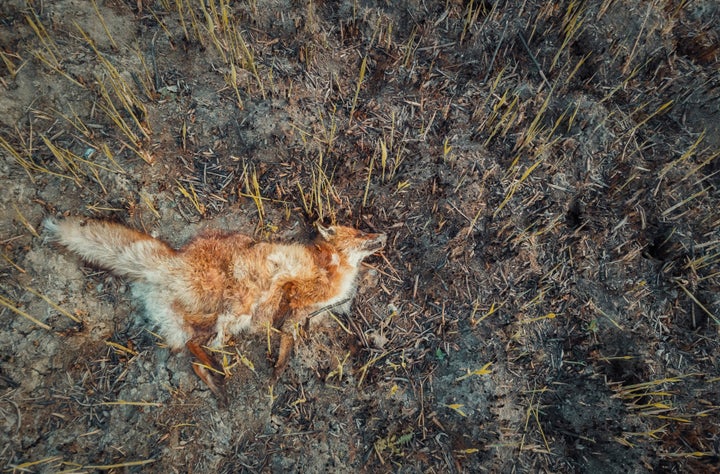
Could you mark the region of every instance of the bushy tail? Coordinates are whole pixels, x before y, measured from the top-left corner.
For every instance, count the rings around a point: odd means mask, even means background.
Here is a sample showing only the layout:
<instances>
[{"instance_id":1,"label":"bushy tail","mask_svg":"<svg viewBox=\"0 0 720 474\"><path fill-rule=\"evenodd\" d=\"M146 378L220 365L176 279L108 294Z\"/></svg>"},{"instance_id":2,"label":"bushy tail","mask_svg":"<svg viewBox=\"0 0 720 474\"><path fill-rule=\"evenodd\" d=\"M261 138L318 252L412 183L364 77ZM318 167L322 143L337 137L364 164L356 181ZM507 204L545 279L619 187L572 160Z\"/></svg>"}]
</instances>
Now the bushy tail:
<instances>
[{"instance_id":1,"label":"bushy tail","mask_svg":"<svg viewBox=\"0 0 720 474\"><path fill-rule=\"evenodd\" d=\"M119 275L142 280L152 281L170 265L175 251L166 244L150 236L118 224L90 219L70 218L59 221L49 218L43 222L52 239L60 243L87 261L109 270Z\"/></svg>"}]
</instances>

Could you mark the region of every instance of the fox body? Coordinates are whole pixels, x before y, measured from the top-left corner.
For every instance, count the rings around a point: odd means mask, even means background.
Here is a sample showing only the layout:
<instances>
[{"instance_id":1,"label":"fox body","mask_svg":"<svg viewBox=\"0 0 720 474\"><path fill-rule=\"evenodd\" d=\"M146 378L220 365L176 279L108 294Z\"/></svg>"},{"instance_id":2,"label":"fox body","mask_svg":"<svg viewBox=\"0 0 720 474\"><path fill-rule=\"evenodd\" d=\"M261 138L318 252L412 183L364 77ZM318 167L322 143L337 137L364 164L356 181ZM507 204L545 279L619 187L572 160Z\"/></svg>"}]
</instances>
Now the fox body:
<instances>
[{"instance_id":1,"label":"fox body","mask_svg":"<svg viewBox=\"0 0 720 474\"><path fill-rule=\"evenodd\" d=\"M281 332L281 341L274 376L278 377L287 363L293 347L298 325L305 322L310 316L330 308L340 312L347 312L355 292L361 260L384 247L386 236L382 234L368 234L352 228L340 226L318 227L319 237L310 244L256 242L248 236L236 233L211 232L198 236L179 251L148 235L118 224L103 221L69 218L58 221L49 218L44 224L54 239L87 261L133 281L133 294L144 302L148 318L155 324L169 346L174 349L188 348L202 363L194 365L195 372L219 395L220 389L203 365L213 367L212 360L202 349L202 345L221 346L232 336L244 331L264 332L274 328Z\"/></svg>"}]
</instances>

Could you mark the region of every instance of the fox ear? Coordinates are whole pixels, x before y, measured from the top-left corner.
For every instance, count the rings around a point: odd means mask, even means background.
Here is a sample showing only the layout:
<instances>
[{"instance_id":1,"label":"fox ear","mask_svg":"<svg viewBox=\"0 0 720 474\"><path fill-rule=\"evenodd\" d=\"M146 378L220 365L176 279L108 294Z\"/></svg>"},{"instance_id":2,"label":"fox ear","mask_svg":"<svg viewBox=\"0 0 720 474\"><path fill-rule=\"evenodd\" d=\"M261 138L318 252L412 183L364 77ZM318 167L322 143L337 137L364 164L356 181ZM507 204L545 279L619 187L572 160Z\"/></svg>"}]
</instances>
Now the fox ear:
<instances>
[{"instance_id":1,"label":"fox ear","mask_svg":"<svg viewBox=\"0 0 720 474\"><path fill-rule=\"evenodd\" d=\"M335 228L331 226L329 227L324 227L322 224L318 223L317 226L319 232L323 239L329 241L336 233Z\"/></svg>"}]
</instances>

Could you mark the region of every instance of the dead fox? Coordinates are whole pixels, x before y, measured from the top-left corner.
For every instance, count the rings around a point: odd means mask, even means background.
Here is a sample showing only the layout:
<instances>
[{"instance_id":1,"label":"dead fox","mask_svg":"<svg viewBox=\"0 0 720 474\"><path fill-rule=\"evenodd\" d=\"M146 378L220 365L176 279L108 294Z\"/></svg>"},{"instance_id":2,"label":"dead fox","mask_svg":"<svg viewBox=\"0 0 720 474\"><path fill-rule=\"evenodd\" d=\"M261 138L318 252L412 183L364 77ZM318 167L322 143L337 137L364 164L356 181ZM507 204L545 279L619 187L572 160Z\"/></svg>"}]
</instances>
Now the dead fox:
<instances>
[{"instance_id":1,"label":"dead fox","mask_svg":"<svg viewBox=\"0 0 720 474\"><path fill-rule=\"evenodd\" d=\"M177 350L186 347L200 362L193 364L195 372L217 396L224 397L219 382L207 371L216 367L202 345L220 346L242 331L263 332L275 329L281 333L280 346L273 376L276 380L286 366L292 351L298 327L310 317L330 309L346 314L354 297L361 260L385 247L386 234L373 234L342 226L318 227L319 235L311 244L257 242L244 234L214 232L202 234L178 250L151 236L115 223L79 218L59 220L47 219L44 225L53 238L86 261L133 280L133 294L144 302L148 318L154 323L170 348Z\"/></svg>"}]
</instances>

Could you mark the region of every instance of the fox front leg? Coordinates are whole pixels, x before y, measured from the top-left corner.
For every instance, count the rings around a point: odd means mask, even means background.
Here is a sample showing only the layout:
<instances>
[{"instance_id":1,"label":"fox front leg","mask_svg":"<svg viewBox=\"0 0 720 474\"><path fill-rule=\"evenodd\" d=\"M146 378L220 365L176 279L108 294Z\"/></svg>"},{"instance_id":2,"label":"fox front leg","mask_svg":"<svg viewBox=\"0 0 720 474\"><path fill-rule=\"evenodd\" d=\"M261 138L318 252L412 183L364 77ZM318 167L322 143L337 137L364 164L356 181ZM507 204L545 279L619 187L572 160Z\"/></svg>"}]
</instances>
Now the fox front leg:
<instances>
[{"instance_id":1,"label":"fox front leg","mask_svg":"<svg viewBox=\"0 0 720 474\"><path fill-rule=\"evenodd\" d=\"M280 331L281 336L278 357L274 366L272 381L276 382L284 371L288 363L294 347L295 340L292 331L292 322L296 311L293 307L293 300L297 293L296 285L291 282L287 282L281 287L282 296L278 309L273 318L273 326Z\"/></svg>"},{"instance_id":2,"label":"fox front leg","mask_svg":"<svg viewBox=\"0 0 720 474\"><path fill-rule=\"evenodd\" d=\"M286 368L293 351L295 342L293 335L285 331L281 331L281 336L277 361L274 366L272 378L275 383L282 374Z\"/></svg>"}]
</instances>

